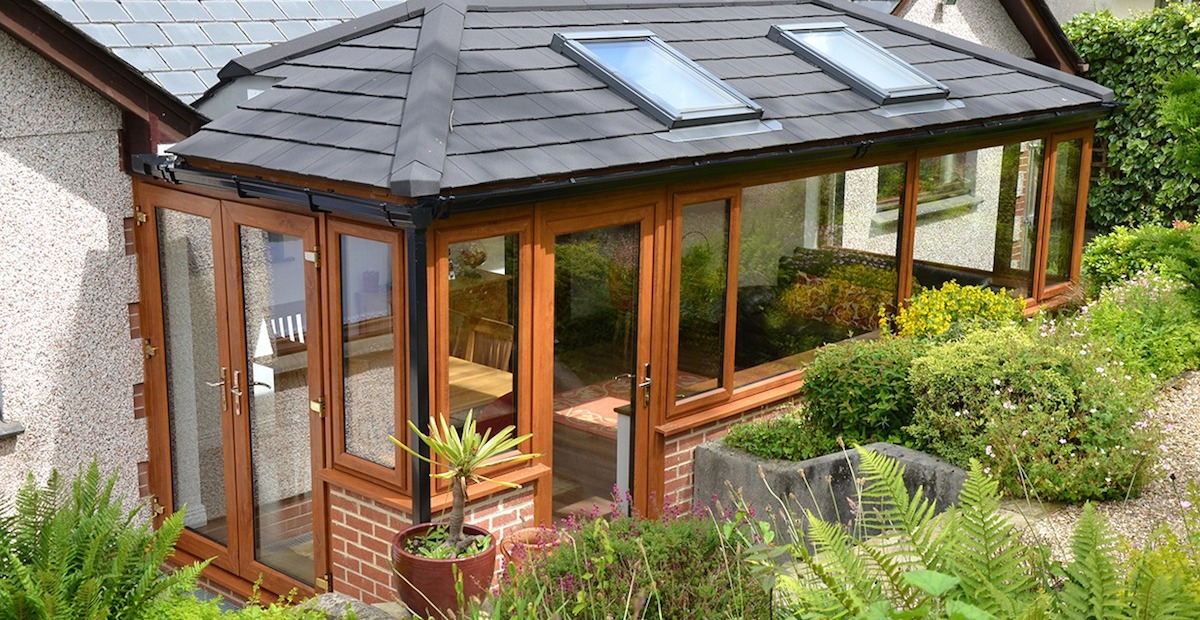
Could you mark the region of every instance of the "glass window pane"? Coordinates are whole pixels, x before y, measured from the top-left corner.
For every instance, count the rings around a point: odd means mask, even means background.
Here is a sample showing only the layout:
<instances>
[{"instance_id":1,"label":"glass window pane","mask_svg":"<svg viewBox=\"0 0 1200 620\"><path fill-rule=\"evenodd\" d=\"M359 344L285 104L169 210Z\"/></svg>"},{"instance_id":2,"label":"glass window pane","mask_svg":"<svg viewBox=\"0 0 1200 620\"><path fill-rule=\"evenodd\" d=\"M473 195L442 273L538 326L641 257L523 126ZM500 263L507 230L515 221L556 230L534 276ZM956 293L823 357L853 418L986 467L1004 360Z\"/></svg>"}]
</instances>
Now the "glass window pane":
<instances>
[{"instance_id":1,"label":"glass window pane","mask_svg":"<svg viewBox=\"0 0 1200 620\"><path fill-rule=\"evenodd\" d=\"M345 443L345 452L389 468L395 468L395 449L388 437L395 431L395 408L397 400L395 373L393 286L393 246L387 243L340 234L342 303L343 399Z\"/></svg>"},{"instance_id":2,"label":"glass window pane","mask_svg":"<svg viewBox=\"0 0 1200 620\"><path fill-rule=\"evenodd\" d=\"M740 386L793 370L810 360L814 350L824 344L877 331L880 308L894 308L897 285L897 230L875 225L879 178L904 177L905 165L900 163L746 188L743 192L738 271L738 307L735 355L735 386Z\"/></svg>"},{"instance_id":3,"label":"glass window pane","mask_svg":"<svg viewBox=\"0 0 1200 620\"><path fill-rule=\"evenodd\" d=\"M452 422L460 426L469 411L473 411L480 433L489 428L495 431L509 425L516 425L516 335L519 283L519 237L515 234L449 244L449 357L448 361L450 412Z\"/></svg>"},{"instance_id":4,"label":"glass window pane","mask_svg":"<svg viewBox=\"0 0 1200 620\"><path fill-rule=\"evenodd\" d=\"M729 201L719 200L685 206L683 210L680 267L676 399L682 399L724 385L721 373L724 357L724 335L728 257Z\"/></svg>"},{"instance_id":5,"label":"glass window pane","mask_svg":"<svg viewBox=\"0 0 1200 620\"><path fill-rule=\"evenodd\" d=\"M643 93L660 100L677 113L694 110L744 105L717 84L649 39L634 40L602 40L580 41L581 45L594 55L608 69Z\"/></svg>"},{"instance_id":6,"label":"glass window pane","mask_svg":"<svg viewBox=\"0 0 1200 620\"><path fill-rule=\"evenodd\" d=\"M213 222L203 217L160 208L156 210L165 339L166 376L170 434L173 511L180 511L186 504L185 523L188 528L223 545L228 542L224 443L222 433L222 411L228 407L227 389L219 382L229 379L227 369L219 369L216 296L212 230Z\"/></svg>"},{"instance_id":7,"label":"glass window pane","mask_svg":"<svg viewBox=\"0 0 1200 620\"><path fill-rule=\"evenodd\" d=\"M806 31L800 30L793 33L802 42L821 54L831 58L836 58L839 64L884 91L928 85L928 81L909 68L906 63L879 50L844 30Z\"/></svg>"},{"instance_id":8,"label":"glass window pane","mask_svg":"<svg viewBox=\"0 0 1200 620\"><path fill-rule=\"evenodd\" d=\"M1046 272L1046 284L1051 285L1066 282L1070 280L1074 242L1076 214L1081 172L1082 147L1082 139L1057 143L1056 151L1056 164L1054 174L1054 184L1053 199L1049 221L1049 242Z\"/></svg>"},{"instance_id":9,"label":"glass window pane","mask_svg":"<svg viewBox=\"0 0 1200 620\"><path fill-rule=\"evenodd\" d=\"M917 227L915 232L912 294L926 288L938 288L952 279L961 285L985 286L994 290L1003 288L1023 297L1030 296L1032 276L1031 268L1036 236L1035 225L1043 147L1039 140L921 159L918 176ZM888 205L881 196L886 192L881 181L879 225L895 227L895 219L886 215Z\"/></svg>"}]
</instances>

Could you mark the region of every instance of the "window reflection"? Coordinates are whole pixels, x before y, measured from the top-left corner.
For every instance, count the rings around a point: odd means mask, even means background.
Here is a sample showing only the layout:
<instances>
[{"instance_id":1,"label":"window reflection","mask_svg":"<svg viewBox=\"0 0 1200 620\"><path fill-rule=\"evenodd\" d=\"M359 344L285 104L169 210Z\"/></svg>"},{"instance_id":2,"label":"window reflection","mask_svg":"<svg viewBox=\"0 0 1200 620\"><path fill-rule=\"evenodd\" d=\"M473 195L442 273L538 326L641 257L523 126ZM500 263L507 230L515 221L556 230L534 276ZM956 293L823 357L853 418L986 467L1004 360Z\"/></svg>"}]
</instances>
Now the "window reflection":
<instances>
[{"instance_id":1,"label":"window reflection","mask_svg":"<svg viewBox=\"0 0 1200 620\"><path fill-rule=\"evenodd\" d=\"M1049 242L1046 269L1046 284L1051 285L1070 281L1072 254L1074 245L1075 225L1081 171L1082 139L1057 143L1056 151L1053 198L1049 221Z\"/></svg>"},{"instance_id":2,"label":"window reflection","mask_svg":"<svg viewBox=\"0 0 1200 620\"><path fill-rule=\"evenodd\" d=\"M683 207L680 263L676 399L682 399L723 385L721 370L723 365L728 257L729 201L717 200Z\"/></svg>"},{"instance_id":3,"label":"window reflection","mask_svg":"<svg viewBox=\"0 0 1200 620\"><path fill-rule=\"evenodd\" d=\"M449 357L448 362L450 411L453 424L461 425L469 412L473 412L480 432L490 429L495 432L508 425L516 425L516 327L518 314L519 272L519 236L515 234L449 244L449 297L448 320Z\"/></svg>"},{"instance_id":4,"label":"window reflection","mask_svg":"<svg viewBox=\"0 0 1200 620\"><path fill-rule=\"evenodd\" d=\"M341 235L341 255L343 378L345 449L347 453L389 468L395 467L395 449L387 437L394 434L396 397L393 290L393 246L389 243Z\"/></svg>"}]
</instances>

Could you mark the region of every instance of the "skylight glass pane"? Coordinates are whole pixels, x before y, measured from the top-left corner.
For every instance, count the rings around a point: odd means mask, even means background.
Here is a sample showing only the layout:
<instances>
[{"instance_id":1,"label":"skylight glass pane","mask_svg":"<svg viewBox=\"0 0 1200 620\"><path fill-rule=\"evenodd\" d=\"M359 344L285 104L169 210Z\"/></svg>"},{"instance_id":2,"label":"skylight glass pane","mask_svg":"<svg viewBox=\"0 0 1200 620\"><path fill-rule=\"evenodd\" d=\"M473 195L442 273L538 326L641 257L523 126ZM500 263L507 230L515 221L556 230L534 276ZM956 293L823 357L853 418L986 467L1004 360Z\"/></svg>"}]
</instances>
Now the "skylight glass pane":
<instances>
[{"instance_id":1,"label":"skylight glass pane","mask_svg":"<svg viewBox=\"0 0 1200 620\"><path fill-rule=\"evenodd\" d=\"M828 31L797 31L792 34L812 48L830 58L834 58L863 79L875 84L880 90L886 91L925 86L929 82L909 68L907 64L888 54L884 54L861 39L844 30L832 30Z\"/></svg>"},{"instance_id":2,"label":"skylight glass pane","mask_svg":"<svg viewBox=\"0 0 1200 620\"><path fill-rule=\"evenodd\" d=\"M790 48L800 56L851 86L853 90L880 103L889 103L930 99L946 99L949 89L885 49L870 41L841 22L823 22L778 26L772 26L768 38Z\"/></svg>"},{"instance_id":3,"label":"skylight glass pane","mask_svg":"<svg viewBox=\"0 0 1200 620\"><path fill-rule=\"evenodd\" d=\"M650 40L595 40L579 42L603 64L634 87L660 99L664 103L678 113L691 111L744 105L729 93Z\"/></svg>"}]
</instances>

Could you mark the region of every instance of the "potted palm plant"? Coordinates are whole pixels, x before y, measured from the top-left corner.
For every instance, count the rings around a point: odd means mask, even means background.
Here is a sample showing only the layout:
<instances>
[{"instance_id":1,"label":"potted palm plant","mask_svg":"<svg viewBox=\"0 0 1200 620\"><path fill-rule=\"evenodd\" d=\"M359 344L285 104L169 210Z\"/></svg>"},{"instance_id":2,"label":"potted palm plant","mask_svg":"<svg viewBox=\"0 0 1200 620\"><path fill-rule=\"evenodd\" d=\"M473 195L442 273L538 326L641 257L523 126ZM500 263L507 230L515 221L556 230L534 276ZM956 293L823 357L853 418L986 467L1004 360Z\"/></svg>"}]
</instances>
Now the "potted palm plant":
<instances>
[{"instance_id":1,"label":"potted palm plant","mask_svg":"<svg viewBox=\"0 0 1200 620\"><path fill-rule=\"evenodd\" d=\"M453 617L459 609L460 602L484 595L492 583L495 567L496 544L490 533L481 528L465 523L465 506L468 499L467 486L473 482L492 482L510 488L520 488L519 484L495 480L482 475L481 471L490 467L530 460L540 455L518 453L515 448L532 435L515 436L515 428L509 425L493 435L489 429L479 434L472 413L468 413L461 432L442 415L426 435L410 420L409 427L429 447L432 458L426 458L393 436L388 437L407 452L440 470L430 476L450 480L452 504L448 522L416 524L397 533L392 540L392 560L394 569L400 577L399 592L402 601L419 617Z\"/></svg>"}]
</instances>

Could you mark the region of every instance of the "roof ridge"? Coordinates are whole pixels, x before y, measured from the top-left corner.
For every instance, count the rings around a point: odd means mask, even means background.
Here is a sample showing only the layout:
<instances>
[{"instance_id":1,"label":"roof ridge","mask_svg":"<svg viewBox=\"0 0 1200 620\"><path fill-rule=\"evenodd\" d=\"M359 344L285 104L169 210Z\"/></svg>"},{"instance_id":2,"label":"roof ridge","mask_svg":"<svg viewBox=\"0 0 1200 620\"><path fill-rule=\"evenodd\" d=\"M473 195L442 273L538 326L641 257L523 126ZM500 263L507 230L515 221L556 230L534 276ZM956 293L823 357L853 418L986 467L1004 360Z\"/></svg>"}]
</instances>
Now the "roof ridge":
<instances>
[{"instance_id":1,"label":"roof ridge","mask_svg":"<svg viewBox=\"0 0 1200 620\"><path fill-rule=\"evenodd\" d=\"M388 185L392 194L409 197L437 195L441 190L453 104L453 95L468 8L466 0L432 0L435 4L425 10L413 58L408 90L402 113L403 121L399 127Z\"/></svg>"},{"instance_id":2,"label":"roof ridge","mask_svg":"<svg viewBox=\"0 0 1200 620\"><path fill-rule=\"evenodd\" d=\"M851 15L855 18L926 39L928 42L975 57L982 57L997 65L1036 76L1089 96L1096 97L1107 103L1114 100L1113 90L1075 75L1028 60L998 49L988 47L955 37L932 28L872 9L859 6L852 2L834 2L830 0L807 0L807 2Z\"/></svg>"},{"instance_id":3,"label":"roof ridge","mask_svg":"<svg viewBox=\"0 0 1200 620\"><path fill-rule=\"evenodd\" d=\"M211 88L209 92L224 85L230 79L255 74L295 58L324 50L351 39L380 31L398 22L407 20L422 14L427 10L427 0L405 0L393 6L259 50L232 60L217 73L220 81Z\"/></svg>"},{"instance_id":4,"label":"roof ridge","mask_svg":"<svg viewBox=\"0 0 1200 620\"><path fill-rule=\"evenodd\" d=\"M805 4L807 0L473 0L466 8L471 11L498 12L513 12L537 10L586 10L609 9L646 9L668 7L684 7L689 8L710 7L722 7L732 5L755 5L759 6Z\"/></svg>"}]
</instances>

